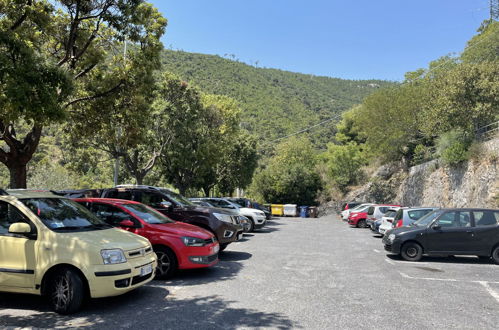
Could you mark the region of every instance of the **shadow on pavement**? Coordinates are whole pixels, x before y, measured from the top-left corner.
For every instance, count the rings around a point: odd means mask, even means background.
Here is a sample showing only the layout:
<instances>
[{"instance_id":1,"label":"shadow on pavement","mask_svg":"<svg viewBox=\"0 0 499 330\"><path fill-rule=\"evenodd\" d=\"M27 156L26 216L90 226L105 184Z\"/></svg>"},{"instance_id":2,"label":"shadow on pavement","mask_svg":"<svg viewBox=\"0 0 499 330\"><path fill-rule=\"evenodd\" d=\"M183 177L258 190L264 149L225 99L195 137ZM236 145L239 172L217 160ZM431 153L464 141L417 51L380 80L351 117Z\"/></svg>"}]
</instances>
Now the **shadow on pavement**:
<instances>
[{"instance_id":1,"label":"shadow on pavement","mask_svg":"<svg viewBox=\"0 0 499 330\"><path fill-rule=\"evenodd\" d=\"M434 256L424 256L421 260L421 262L437 263L460 264L494 264L491 259L480 259L474 256L440 256L442 257ZM403 261L409 264L416 266L418 265L418 262L405 261L401 256L397 255L387 254L386 257L393 260L399 261Z\"/></svg>"},{"instance_id":2,"label":"shadow on pavement","mask_svg":"<svg viewBox=\"0 0 499 330\"><path fill-rule=\"evenodd\" d=\"M69 316L62 316L48 311L42 297L12 294L0 294L0 307L4 310L0 311L0 327L36 327L44 328L67 327L82 327L110 329L123 328L163 329L167 328L184 329L218 329L255 328L266 327L280 329L290 329L298 326L281 313L266 313L251 309L231 307L232 301L226 301L215 295L185 299L178 299L165 288L158 286L152 285L143 287L121 296L110 298L91 300L80 313ZM8 309L15 309L18 315L12 315Z\"/></svg>"}]
</instances>

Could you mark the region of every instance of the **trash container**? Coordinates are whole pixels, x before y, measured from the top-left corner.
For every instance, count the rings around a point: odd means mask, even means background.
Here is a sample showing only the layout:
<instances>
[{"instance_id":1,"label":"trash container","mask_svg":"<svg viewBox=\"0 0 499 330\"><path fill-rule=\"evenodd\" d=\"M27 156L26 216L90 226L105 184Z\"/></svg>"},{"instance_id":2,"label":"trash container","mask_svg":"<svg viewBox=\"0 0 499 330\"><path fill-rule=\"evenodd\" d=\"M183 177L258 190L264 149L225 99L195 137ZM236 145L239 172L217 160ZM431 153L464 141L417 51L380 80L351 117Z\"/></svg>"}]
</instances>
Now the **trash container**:
<instances>
[{"instance_id":1,"label":"trash container","mask_svg":"<svg viewBox=\"0 0 499 330\"><path fill-rule=\"evenodd\" d=\"M314 207L309 207L309 216L312 218L317 218L318 216L318 211L317 207L312 206Z\"/></svg>"},{"instance_id":2,"label":"trash container","mask_svg":"<svg viewBox=\"0 0 499 330\"><path fill-rule=\"evenodd\" d=\"M283 206L283 210L284 216L288 216L295 217L297 216L297 205L295 204L286 204Z\"/></svg>"},{"instance_id":3,"label":"trash container","mask_svg":"<svg viewBox=\"0 0 499 330\"><path fill-rule=\"evenodd\" d=\"M307 218L309 216L308 213L308 206L300 206L300 217L305 218Z\"/></svg>"},{"instance_id":4,"label":"trash container","mask_svg":"<svg viewBox=\"0 0 499 330\"><path fill-rule=\"evenodd\" d=\"M271 204L271 214L277 216L283 216L284 212L283 211L283 205L281 204Z\"/></svg>"}]
</instances>

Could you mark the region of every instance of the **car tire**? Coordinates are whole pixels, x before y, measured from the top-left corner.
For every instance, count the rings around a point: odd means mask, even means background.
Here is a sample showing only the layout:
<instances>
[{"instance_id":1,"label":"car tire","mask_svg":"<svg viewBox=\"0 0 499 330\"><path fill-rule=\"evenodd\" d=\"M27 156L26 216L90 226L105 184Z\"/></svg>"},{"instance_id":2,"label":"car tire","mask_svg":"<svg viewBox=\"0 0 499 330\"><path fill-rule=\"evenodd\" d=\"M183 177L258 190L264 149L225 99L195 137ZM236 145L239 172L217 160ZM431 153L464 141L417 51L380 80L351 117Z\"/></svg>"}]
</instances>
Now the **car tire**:
<instances>
[{"instance_id":1,"label":"car tire","mask_svg":"<svg viewBox=\"0 0 499 330\"><path fill-rule=\"evenodd\" d=\"M249 219L250 223L250 228L248 232L254 232L255 226L254 220L250 217L246 217Z\"/></svg>"},{"instance_id":2,"label":"car tire","mask_svg":"<svg viewBox=\"0 0 499 330\"><path fill-rule=\"evenodd\" d=\"M499 265L499 245L495 247L492 251L491 257L494 262L495 263Z\"/></svg>"},{"instance_id":3,"label":"car tire","mask_svg":"<svg viewBox=\"0 0 499 330\"><path fill-rule=\"evenodd\" d=\"M401 249L401 255L404 260L411 261L419 261L422 257L423 252L423 248L418 243L414 242L408 242L403 245Z\"/></svg>"},{"instance_id":4,"label":"car tire","mask_svg":"<svg viewBox=\"0 0 499 330\"><path fill-rule=\"evenodd\" d=\"M82 279L78 273L74 270L69 268L62 268L49 279L47 292L50 305L55 312L65 315L74 313L80 309L84 300L85 294L85 287Z\"/></svg>"},{"instance_id":5,"label":"car tire","mask_svg":"<svg viewBox=\"0 0 499 330\"><path fill-rule=\"evenodd\" d=\"M365 219L362 219L357 222L357 227L360 228L367 228L367 224Z\"/></svg>"},{"instance_id":6,"label":"car tire","mask_svg":"<svg viewBox=\"0 0 499 330\"><path fill-rule=\"evenodd\" d=\"M172 277L176 272L178 267L178 263L175 254L169 248L163 247L158 247L154 249L158 260L155 274L155 278L163 280Z\"/></svg>"}]
</instances>

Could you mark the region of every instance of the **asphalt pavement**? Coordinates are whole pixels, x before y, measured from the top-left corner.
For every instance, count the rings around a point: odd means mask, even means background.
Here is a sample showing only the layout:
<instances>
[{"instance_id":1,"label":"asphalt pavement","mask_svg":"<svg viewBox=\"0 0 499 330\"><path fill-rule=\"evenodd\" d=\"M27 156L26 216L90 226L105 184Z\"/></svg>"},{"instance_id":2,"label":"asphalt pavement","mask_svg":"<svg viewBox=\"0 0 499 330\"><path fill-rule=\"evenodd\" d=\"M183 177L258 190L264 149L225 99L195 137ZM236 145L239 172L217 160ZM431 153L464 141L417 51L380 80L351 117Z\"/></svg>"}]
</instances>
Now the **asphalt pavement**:
<instances>
[{"instance_id":1,"label":"asphalt pavement","mask_svg":"<svg viewBox=\"0 0 499 330\"><path fill-rule=\"evenodd\" d=\"M78 315L60 316L50 311L40 297L0 293L0 327L30 327L53 328L75 327L113 329L122 328L139 329L230 329L264 328L285 329L429 329L497 329L499 324L499 266L470 257L442 258L425 258L416 264L385 254L380 238L373 235L369 229L351 228L334 215L317 219L279 218L268 222L268 227L244 237L242 241L231 245L220 256L220 263L211 269L181 272L173 279L166 281L153 281L148 285L119 297L91 300Z\"/></svg>"}]
</instances>

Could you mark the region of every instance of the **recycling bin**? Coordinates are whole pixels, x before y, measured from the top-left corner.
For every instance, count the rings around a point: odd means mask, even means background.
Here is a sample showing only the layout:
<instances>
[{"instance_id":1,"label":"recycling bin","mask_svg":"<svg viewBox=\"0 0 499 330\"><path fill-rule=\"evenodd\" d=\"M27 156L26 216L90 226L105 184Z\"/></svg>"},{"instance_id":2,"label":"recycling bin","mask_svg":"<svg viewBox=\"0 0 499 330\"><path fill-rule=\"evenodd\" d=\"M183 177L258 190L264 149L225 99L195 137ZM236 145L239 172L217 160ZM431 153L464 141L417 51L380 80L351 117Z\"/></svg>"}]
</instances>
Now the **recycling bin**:
<instances>
[{"instance_id":1,"label":"recycling bin","mask_svg":"<svg viewBox=\"0 0 499 330\"><path fill-rule=\"evenodd\" d=\"M284 204L283 209L284 216L288 216L295 217L297 216L297 205L295 204Z\"/></svg>"},{"instance_id":2,"label":"recycling bin","mask_svg":"<svg viewBox=\"0 0 499 330\"><path fill-rule=\"evenodd\" d=\"M281 204L271 204L271 211L272 215L279 216L283 216L284 214L284 206Z\"/></svg>"},{"instance_id":3,"label":"recycling bin","mask_svg":"<svg viewBox=\"0 0 499 330\"><path fill-rule=\"evenodd\" d=\"M300 217L305 218L307 218L309 216L308 211L308 206L300 206Z\"/></svg>"},{"instance_id":4,"label":"recycling bin","mask_svg":"<svg viewBox=\"0 0 499 330\"><path fill-rule=\"evenodd\" d=\"M317 218L318 216L318 211L317 207L314 206L309 208L309 216L312 218Z\"/></svg>"}]
</instances>

